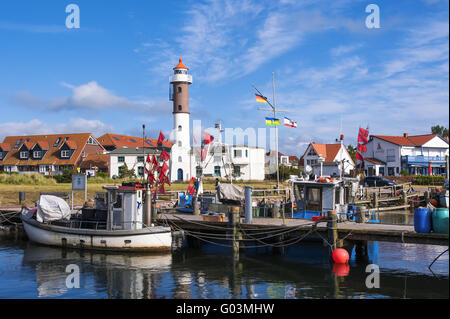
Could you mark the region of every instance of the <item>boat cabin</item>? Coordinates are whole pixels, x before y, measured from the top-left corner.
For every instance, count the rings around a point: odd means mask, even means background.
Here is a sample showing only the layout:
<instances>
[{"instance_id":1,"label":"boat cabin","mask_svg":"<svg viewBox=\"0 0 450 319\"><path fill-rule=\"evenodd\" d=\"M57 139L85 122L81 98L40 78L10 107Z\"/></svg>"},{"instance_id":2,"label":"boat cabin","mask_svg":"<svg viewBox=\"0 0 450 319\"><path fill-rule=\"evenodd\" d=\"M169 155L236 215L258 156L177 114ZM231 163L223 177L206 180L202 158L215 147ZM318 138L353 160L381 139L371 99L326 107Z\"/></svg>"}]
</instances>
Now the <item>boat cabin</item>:
<instances>
[{"instance_id":1,"label":"boat cabin","mask_svg":"<svg viewBox=\"0 0 450 319\"><path fill-rule=\"evenodd\" d=\"M293 218L304 218L309 219L313 216L318 216L325 215L329 211L335 210L336 199L339 188L339 183L333 182L302 181L301 181L293 181L293 189L297 206Z\"/></svg>"},{"instance_id":2,"label":"boat cabin","mask_svg":"<svg viewBox=\"0 0 450 319\"><path fill-rule=\"evenodd\" d=\"M139 186L102 186L107 192L107 205L108 209L107 214L107 230L135 230L144 228L143 197L145 189Z\"/></svg>"}]
</instances>

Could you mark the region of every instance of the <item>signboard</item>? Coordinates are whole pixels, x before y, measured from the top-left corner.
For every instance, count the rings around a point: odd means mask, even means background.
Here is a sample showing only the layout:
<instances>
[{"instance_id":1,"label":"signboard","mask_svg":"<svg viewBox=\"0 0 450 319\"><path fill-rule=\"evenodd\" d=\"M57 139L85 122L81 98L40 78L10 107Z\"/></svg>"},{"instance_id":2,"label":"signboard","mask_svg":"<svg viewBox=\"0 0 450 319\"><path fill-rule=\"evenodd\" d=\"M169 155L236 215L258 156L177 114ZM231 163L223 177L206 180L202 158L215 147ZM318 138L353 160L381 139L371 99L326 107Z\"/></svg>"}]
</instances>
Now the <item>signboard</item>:
<instances>
[{"instance_id":1,"label":"signboard","mask_svg":"<svg viewBox=\"0 0 450 319\"><path fill-rule=\"evenodd\" d=\"M87 182L87 176L84 174L74 174L76 175L72 175L72 190L86 190Z\"/></svg>"}]
</instances>

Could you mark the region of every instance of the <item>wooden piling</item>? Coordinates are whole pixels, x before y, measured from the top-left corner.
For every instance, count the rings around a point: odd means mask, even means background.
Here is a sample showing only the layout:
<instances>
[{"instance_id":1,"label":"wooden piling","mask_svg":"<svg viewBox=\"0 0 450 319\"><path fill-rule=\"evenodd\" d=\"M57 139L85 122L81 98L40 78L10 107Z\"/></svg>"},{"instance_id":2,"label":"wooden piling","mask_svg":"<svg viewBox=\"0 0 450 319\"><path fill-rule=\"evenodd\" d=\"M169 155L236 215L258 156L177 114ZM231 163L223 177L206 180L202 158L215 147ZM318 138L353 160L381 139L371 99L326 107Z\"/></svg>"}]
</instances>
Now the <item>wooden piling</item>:
<instances>
[{"instance_id":1,"label":"wooden piling","mask_svg":"<svg viewBox=\"0 0 450 319\"><path fill-rule=\"evenodd\" d=\"M338 240L337 221L338 215L337 211L329 211L328 214L328 220L327 224L328 232L328 238L329 242L332 247L332 251L339 247L337 247Z\"/></svg>"},{"instance_id":2,"label":"wooden piling","mask_svg":"<svg viewBox=\"0 0 450 319\"><path fill-rule=\"evenodd\" d=\"M229 217L229 223L230 223L233 230L232 231L232 240L233 256L235 260L239 260L239 252L241 235L239 230L238 229L238 225L240 217L240 207L238 206L233 206L232 208L231 206L231 211Z\"/></svg>"}]
</instances>

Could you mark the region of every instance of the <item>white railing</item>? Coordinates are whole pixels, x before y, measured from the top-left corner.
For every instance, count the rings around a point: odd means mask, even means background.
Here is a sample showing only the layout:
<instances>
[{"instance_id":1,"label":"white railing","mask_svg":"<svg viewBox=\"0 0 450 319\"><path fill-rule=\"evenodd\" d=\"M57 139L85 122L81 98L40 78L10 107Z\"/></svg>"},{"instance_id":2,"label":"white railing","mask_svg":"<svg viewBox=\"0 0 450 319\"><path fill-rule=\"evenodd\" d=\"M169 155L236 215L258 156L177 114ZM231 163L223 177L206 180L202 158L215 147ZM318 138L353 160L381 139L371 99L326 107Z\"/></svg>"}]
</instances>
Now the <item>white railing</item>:
<instances>
[{"instance_id":1,"label":"white railing","mask_svg":"<svg viewBox=\"0 0 450 319\"><path fill-rule=\"evenodd\" d=\"M175 74L169 77L170 84L171 83L176 82L187 82L191 84L193 83L192 75L186 74Z\"/></svg>"}]
</instances>

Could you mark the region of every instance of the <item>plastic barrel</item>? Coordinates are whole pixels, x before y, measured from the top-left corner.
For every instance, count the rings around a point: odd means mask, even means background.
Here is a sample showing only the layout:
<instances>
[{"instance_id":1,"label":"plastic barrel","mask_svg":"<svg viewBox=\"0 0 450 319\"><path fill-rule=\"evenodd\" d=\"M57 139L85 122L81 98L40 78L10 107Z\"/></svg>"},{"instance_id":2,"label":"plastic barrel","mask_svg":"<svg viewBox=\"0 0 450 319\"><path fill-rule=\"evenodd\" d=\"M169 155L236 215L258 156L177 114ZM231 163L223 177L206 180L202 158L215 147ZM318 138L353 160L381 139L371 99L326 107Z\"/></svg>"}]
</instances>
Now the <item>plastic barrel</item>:
<instances>
[{"instance_id":1,"label":"plastic barrel","mask_svg":"<svg viewBox=\"0 0 450 319\"><path fill-rule=\"evenodd\" d=\"M430 233L431 231L431 223L432 221L431 212L429 208L416 208L414 212L414 228L415 232L420 233Z\"/></svg>"},{"instance_id":2,"label":"plastic barrel","mask_svg":"<svg viewBox=\"0 0 450 319\"><path fill-rule=\"evenodd\" d=\"M433 211L432 215L432 219L433 231L437 233L444 234L449 234L449 209L447 208L435 208Z\"/></svg>"}]
</instances>

